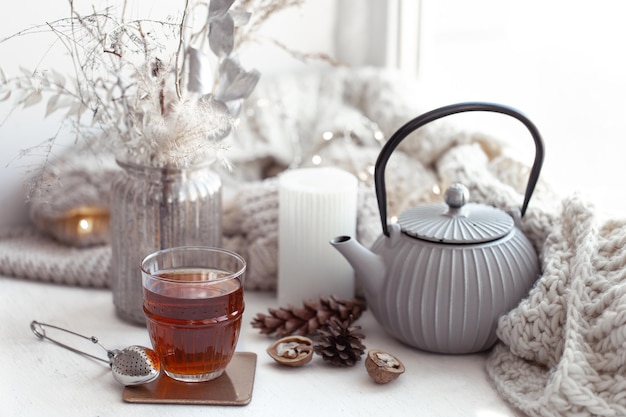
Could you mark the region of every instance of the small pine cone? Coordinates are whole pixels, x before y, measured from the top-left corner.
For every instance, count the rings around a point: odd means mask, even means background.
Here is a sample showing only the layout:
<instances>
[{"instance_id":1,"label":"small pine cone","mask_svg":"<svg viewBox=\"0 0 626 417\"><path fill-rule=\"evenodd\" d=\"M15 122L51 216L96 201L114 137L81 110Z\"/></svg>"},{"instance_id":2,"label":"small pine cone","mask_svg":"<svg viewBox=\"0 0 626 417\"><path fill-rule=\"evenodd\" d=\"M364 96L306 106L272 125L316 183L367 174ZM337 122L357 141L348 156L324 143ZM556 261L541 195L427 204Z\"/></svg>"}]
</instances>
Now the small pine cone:
<instances>
[{"instance_id":1,"label":"small pine cone","mask_svg":"<svg viewBox=\"0 0 626 417\"><path fill-rule=\"evenodd\" d=\"M311 300L303 302L303 306L298 308L291 306L274 309L268 309L269 314L258 313L251 323L252 327L260 329L261 334L274 335L279 338L292 335L307 336L314 335L319 328L326 326L330 318L338 318L342 320L356 321L366 309L366 304L363 300L355 299L345 300L332 296L328 298L322 298L318 301Z\"/></svg>"},{"instance_id":2,"label":"small pine cone","mask_svg":"<svg viewBox=\"0 0 626 417\"><path fill-rule=\"evenodd\" d=\"M362 341L365 337L363 334L355 332L362 327L352 324L352 320L340 320L334 317L329 320L327 327L317 329L317 336L314 345L314 352L322 356L323 359L337 366L353 366L360 360L365 351L365 347Z\"/></svg>"}]
</instances>

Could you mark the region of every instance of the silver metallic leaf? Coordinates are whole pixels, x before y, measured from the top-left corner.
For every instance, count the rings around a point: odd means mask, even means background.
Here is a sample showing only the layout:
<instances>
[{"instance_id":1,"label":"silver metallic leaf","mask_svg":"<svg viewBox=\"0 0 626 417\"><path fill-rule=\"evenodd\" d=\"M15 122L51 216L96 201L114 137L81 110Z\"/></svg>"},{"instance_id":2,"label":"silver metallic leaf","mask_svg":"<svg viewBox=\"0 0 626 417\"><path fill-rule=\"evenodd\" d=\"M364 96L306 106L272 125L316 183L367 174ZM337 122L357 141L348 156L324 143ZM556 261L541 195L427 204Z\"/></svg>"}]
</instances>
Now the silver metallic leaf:
<instances>
[{"instance_id":1,"label":"silver metallic leaf","mask_svg":"<svg viewBox=\"0 0 626 417\"><path fill-rule=\"evenodd\" d=\"M233 19L234 23L236 27L239 27L247 25L250 20L252 13L243 11L235 10L233 10L229 12L229 13Z\"/></svg>"},{"instance_id":2,"label":"silver metallic leaf","mask_svg":"<svg viewBox=\"0 0 626 417\"><path fill-rule=\"evenodd\" d=\"M227 101L226 105L230 113L233 117L238 117L240 113L243 106L243 99L237 99L239 100Z\"/></svg>"},{"instance_id":3,"label":"silver metallic leaf","mask_svg":"<svg viewBox=\"0 0 626 417\"><path fill-rule=\"evenodd\" d=\"M234 46L234 22L230 14L226 14L210 19L208 39L211 50L218 56L227 56L232 53Z\"/></svg>"},{"instance_id":4,"label":"silver metallic leaf","mask_svg":"<svg viewBox=\"0 0 626 417\"><path fill-rule=\"evenodd\" d=\"M235 0L210 0L209 9L209 19L210 19L216 16L222 15L228 12Z\"/></svg>"},{"instance_id":5,"label":"silver metallic leaf","mask_svg":"<svg viewBox=\"0 0 626 417\"><path fill-rule=\"evenodd\" d=\"M64 76L60 73L52 69L50 75L51 73L52 81L59 87L64 87L66 83L66 80Z\"/></svg>"},{"instance_id":6,"label":"silver metallic leaf","mask_svg":"<svg viewBox=\"0 0 626 417\"><path fill-rule=\"evenodd\" d=\"M211 69L209 58L201 51L195 48L190 47L187 52L188 60L188 82L187 89L192 92L198 93L202 95L210 93L213 85L213 75Z\"/></svg>"},{"instance_id":7,"label":"silver metallic leaf","mask_svg":"<svg viewBox=\"0 0 626 417\"><path fill-rule=\"evenodd\" d=\"M256 70L246 71L234 58L226 58L220 66L220 87L217 95L218 99L226 102L248 97L254 89L260 78L260 72Z\"/></svg>"},{"instance_id":8,"label":"silver metallic leaf","mask_svg":"<svg viewBox=\"0 0 626 417\"><path fill-rule=\"evenodd\" d=\"M46 106L46 110L45 117L49 116L51 114L58 109L57 105L59 101L60 95L54 95L49 98L49 99Z\"/></svg>"}]
</instances>

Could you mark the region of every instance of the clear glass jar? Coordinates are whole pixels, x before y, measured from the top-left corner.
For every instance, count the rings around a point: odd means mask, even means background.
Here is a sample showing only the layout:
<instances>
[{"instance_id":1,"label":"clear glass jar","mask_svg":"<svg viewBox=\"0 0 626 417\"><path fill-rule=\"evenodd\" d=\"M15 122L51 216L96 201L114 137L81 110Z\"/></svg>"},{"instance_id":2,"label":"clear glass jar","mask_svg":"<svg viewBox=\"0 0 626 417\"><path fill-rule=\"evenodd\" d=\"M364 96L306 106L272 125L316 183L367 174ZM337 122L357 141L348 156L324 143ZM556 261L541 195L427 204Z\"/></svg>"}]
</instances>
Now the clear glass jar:
<instances>
[{"instance_id":1,"label":"clear glass jar","mask_svg":"<svg viewBox=\"0 0 626 417\"><path fill-rule=\"evenodd\" d=\"M221 182L219 175L211 170L211 164L193 166L188 168L161 168L138 165L118 160L119 164L123 169L112 185L111 220L111 237L112 255L110 271L114 305L118 316L126 321L146 325L142 307L142 286L140 265L143 258L156 250L178 246L196 245L221 247L222 241Z\"/></svg>"}]
</instances>

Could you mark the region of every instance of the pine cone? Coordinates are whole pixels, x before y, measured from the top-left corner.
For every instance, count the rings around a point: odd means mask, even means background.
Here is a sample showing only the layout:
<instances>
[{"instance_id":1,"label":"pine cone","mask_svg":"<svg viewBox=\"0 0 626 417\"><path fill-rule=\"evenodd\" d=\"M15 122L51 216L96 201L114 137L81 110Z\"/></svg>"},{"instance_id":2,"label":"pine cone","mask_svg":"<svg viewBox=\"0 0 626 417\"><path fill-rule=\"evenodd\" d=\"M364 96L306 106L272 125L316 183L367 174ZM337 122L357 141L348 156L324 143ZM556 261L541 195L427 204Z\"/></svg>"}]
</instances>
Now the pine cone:
<instances>
[{"instance_id":1,"label":"pine cone","mask_svg":"<svg viewBox=\"0 0 626 417\"><path fill-rule=\"evenodd\" d=\"M281 337L293 335L307 336L314 335L319 328L327 325L328 321L333 317L343 320L356 321L366 309L365 301L357 299L345 300L332 296L328 298L320 298L319 302L312 300L303 302L303 306L298 308L291 306L274 309L268 309L269 314L258 313L251 323L252 327L260 329L260 333Z\"/></svg>"},{"instance_id":2,"label":"pine cone","mask_svg":"<svg viewBox=\"0 0 626 417\"><path fill-rule=\"evenodd\" d=\"M334 317L330 319L326 328L320 328L316 331L318 335L314 343L314 352L322 356L323 359L337 366L353 366L360 360L365 351L365 347L361 340L366 337L360 333L355 333L362 328L354 324L349 320L342 321Z\"/></svg>"}]
</instances>

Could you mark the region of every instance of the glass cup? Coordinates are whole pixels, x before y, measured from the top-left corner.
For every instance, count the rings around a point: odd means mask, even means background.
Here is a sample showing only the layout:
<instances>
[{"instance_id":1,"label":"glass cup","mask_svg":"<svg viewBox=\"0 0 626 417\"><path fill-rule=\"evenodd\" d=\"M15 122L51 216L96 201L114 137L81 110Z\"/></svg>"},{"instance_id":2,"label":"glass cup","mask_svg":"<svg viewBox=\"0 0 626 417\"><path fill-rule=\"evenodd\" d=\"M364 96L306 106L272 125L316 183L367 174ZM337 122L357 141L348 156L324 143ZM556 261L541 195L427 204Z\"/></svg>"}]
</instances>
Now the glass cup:
<instances>
[{"instance_id":1,"label":"glass cup","mask_svg":"<svg viewBox=\"0 0 626 417\"><path fill-rule=\"evenodd\" d=\"M141 264L143 291L143 308L152 345L159 356L162 367L167 375L174 379L186 382L200 382L215 379L221 375L233 356L239 335L244 307L243 290L246 262L240 255L228 250L211 247L187 246L160 250L145 257Z\"/></svg>"}]
</instances>

